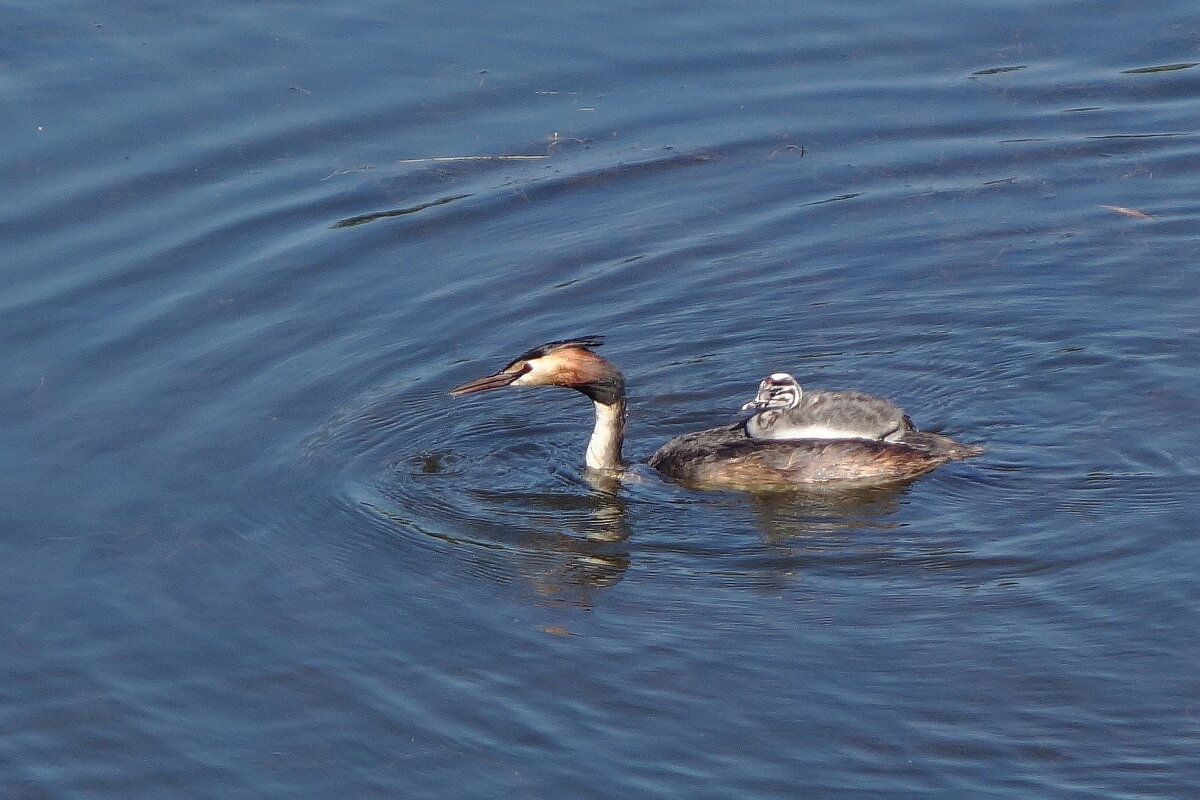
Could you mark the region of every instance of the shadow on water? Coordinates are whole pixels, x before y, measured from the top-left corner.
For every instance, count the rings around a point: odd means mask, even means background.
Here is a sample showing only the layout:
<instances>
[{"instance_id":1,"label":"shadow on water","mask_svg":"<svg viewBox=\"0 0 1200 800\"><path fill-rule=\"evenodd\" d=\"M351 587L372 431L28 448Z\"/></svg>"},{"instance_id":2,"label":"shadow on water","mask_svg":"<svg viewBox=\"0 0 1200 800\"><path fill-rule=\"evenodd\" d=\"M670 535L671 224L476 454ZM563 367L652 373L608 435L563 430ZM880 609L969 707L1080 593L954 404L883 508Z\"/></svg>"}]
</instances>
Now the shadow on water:
<instances>
[{"instance_id":1,"label":"shadow on water","mask_svg":"<svg viewBox=\"0 0 1200 800\"><path fill-rule=\"evenodd\" d=\"M887 529L897 526L886 520L899 509L899 501L912 481L875 487L834 488L750 496L748 502L754 514L756 525L767 543L780 543L800 537L842 533L863 528Z\"/></svg>"}]
</instances>

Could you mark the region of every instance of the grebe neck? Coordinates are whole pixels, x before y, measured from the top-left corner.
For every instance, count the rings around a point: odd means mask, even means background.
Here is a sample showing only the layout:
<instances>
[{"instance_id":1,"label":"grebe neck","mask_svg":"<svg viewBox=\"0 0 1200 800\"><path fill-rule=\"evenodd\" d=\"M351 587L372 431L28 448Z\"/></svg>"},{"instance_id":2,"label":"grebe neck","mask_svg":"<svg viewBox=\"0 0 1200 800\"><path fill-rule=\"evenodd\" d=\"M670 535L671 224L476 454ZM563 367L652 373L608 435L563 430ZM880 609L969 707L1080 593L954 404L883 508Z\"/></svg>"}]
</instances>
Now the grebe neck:
<instances>
[{"instance_id":1,"label":"grebe neck","mask_svg":"<svg viewBox=\"0 0 1200 800\"><path fill-rule=\"evenodd\" d=\"M608 404L593 400L596 414L595 425L586 450L585 463L588 468L602 470L618 470L624 467L621 455L626 419L626 403L623 396L612 403Z\"/></svg>"}]
</instances>

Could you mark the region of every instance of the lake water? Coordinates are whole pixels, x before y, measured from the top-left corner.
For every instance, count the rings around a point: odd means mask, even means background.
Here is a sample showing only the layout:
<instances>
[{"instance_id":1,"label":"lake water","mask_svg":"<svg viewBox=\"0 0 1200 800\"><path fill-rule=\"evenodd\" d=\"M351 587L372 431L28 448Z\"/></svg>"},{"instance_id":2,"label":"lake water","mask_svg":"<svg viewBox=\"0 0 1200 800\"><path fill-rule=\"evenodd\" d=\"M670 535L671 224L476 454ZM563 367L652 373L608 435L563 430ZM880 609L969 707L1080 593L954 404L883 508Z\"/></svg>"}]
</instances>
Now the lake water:
<instances>
[{"instance_id":1,"label":"lake water","mask_svg":"<svg viewBox=\"0 0 1200 800\"><path fill-rule=\"evenodd\" d=\"M775 3L490 3L11 0L0 36L0 207L3 535L0 545L0 798L1179 798L1200 796L1200 436L1198 432L1200 15L1194 2ZM764 374L786 369L813 386L862 389L897 400L919 424L989 448L982 458L948 465L904 488L833 497L773 497L687 490L647 473L612 492L591 486L581 466L591 407L566 390L445 396L540 341L598 333L632 387L627 456L643 460L670 436L733 420Z\"/></svg>"}]
</instances>

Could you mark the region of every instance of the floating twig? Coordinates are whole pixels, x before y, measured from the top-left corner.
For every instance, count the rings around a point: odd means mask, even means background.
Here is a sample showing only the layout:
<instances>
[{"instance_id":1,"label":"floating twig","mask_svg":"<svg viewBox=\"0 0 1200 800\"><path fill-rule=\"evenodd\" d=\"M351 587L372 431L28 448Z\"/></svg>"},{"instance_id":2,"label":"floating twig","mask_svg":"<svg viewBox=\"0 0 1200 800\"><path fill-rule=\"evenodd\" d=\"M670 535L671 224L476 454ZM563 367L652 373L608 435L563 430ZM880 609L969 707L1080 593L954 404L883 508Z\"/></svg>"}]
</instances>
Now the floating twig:
<instances>
[{"instance_id":1,"label":"floating twig","mask_svg":"<svg viewBox=\"0 0 1200 800\"><path fill-rule=\"evenodd\" d=\"M513 161L536 160L548 158L548 155L532 155L506 154L504 155L478 155L434 157L407 159L401 159L394 163L404 164L427 163L441 163L465 161Z\"/></svg>"},{"instance_id":2,"label":"floating twig","mask_svg":"<svg viewBox=\"0 0 1200 800\"><path fill-rule=\"evenodd\" d=\"M459 194L445 197L432 201L413 206L359 215L338 221L331 227L336 228L350 227L380 219L411 214L466 198L472 194Z\"/></svg>"},{"instance_id":3,"label":"floating twig","mask_svg":"<svg viewBox=\"0 0 1200 800\"><path fill-rule=\"evenodd\" d=\"M1184 62L1122 70L1120 74L1144 74L1174 71L1191 68L1200 65L1200 62Z\"/></svg>"},{"instance_id":4,"label":"floating twig","mask_svg":"<svg viewBox=\"0 0 1200 800\"><path fill-rule=\"evenodd\" d=\"M1121 206L1111 205L1100 205L1100 207L1129 217L1141 219L1152 219L1151 215L1145 213L1136 209Z\"/></svg>"},{"instance_id":5,"label":"floating twig","mask_svg":"<svg viewBox=\"0 0 1200 800\"><path fill-rule=\"evenodd\" d=\"M340 169L335 170L321 180L327 180L334 177L346 174L369 170L375 168L368 164L364 164L357 167Z\"/></svg>"}]
</instances>

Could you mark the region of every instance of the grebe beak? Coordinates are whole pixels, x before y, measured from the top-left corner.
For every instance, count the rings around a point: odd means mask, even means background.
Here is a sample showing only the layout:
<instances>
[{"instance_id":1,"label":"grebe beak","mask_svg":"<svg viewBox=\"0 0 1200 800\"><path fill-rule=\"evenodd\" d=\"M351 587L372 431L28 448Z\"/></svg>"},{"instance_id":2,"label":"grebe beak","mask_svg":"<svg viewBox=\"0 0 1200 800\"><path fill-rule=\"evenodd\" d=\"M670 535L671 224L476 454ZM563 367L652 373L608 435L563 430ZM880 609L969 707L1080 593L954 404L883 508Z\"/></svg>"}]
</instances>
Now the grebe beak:
<instances>
[{"instance_id":1,"label":"grebe beak","mask_svg":"<svg viewBox=\"0 0 1200 800\"><path fill-rule=\"evenodd\" d=\"M502 388L510 385L525 373L519 370L510 372L503 371L467 382L451 390L449 395L461 396L494 389Z\"/></svg>"},{"instance_id":2,"label":"grebe beak","mask_svg":"<svg viewBox=\"0 0 1200 800\"><path fill-rule=\"evenodd\" d=\"M741 410L746 411L759 411L769 407L771 404L769 400L756 400L758 399L748 402L743 405Z\"/></svg>"}]
</instances>

